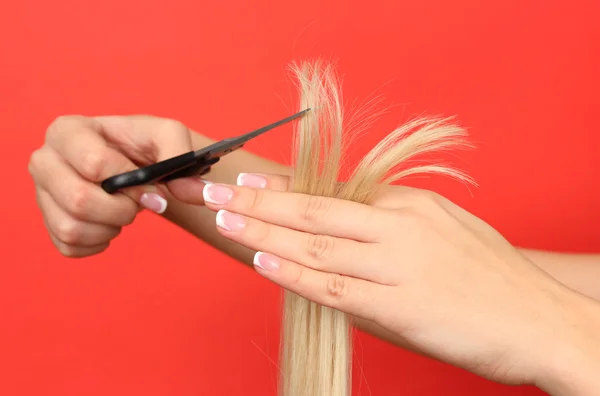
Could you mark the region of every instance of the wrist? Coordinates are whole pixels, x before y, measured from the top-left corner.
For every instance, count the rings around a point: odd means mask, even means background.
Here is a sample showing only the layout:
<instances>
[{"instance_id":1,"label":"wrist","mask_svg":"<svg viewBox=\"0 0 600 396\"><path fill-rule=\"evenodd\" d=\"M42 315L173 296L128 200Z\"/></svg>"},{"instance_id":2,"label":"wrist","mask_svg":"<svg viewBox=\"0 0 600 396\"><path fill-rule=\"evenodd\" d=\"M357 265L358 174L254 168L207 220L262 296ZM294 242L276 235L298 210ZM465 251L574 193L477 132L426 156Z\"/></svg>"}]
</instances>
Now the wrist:
<instances>
[{"instance_id":1,"label":"wrist","mask_svg":"<svg viewBox=\"0 0 600 396\"><path fill-rule=\"evenodd\" d=\"M545 362L546 368L536 381L536 386L554 396L577 396L600 395L600 304L574 292L572 298L568 298L571 302L565 305L560 304L565 310L565 315L560 315L561 323L558 325L554 345L547 348L549 352Z\"/></svg>"}]
</instances>

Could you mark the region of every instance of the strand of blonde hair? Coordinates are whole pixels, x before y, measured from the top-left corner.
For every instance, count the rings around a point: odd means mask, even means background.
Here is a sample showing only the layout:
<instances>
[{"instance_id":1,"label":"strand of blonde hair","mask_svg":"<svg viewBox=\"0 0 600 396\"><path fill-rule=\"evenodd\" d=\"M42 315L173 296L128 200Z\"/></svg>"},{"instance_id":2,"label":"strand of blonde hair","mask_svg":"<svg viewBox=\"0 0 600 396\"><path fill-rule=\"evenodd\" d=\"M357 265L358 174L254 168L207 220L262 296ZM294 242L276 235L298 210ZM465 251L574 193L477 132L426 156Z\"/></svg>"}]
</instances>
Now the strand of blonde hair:
<instances>
[{"instance_id":1,"label":"strand of blonde hair","mask_svg":"<svg viewBox=\"0 0 600 396\"><path fill-rule=\"evenodd\" d=\"M446 118L418 118L399 127L378 143L359 163L345 183L340 183L340 169L344 154L345 140L353 138L372 124L374 118L360 111L360 118L347 122L344 118L340 85L332 64L321 61L314 61L291 65L300 93L299 110L313 109L296 124L293 152L294 160L291 191L317 196L332 197L369 204L380 188L407 176L419 173L436 173L450 176L465 182L473 182L468 176L461 172L439 164L430 164L398 169L415 157L431 152L466 146L466 132ZM284 301L282 321L281 369L280 396L351 396L351 329L349 317L341 312L309 301L289 291L284 291Z\"/></svg>"}]
</instances>

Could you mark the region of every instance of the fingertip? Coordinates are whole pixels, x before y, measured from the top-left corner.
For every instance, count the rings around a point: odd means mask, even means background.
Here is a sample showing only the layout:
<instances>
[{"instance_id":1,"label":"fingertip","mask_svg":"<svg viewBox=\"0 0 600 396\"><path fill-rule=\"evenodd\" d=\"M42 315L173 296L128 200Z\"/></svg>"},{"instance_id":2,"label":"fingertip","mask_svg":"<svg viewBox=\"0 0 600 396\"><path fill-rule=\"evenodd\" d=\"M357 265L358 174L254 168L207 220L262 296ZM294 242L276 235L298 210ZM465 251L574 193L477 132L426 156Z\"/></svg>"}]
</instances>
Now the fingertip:
<instances>
[{"instance_id":1,"label":"fingertip","mask_svg":"<svg viewBox=\"0 0 600 396\"><path fill-rule=\"evenodd\" d=\"M140 196L140 201L141 205L147 209L152 211L158 214L162 214L166 211L168 204L167 200L163 197L158 194L154 193L143 193L141 197Z\"/></svg>"},{"instance_id":2,"label":"fingertip","mask_svg":"<svg viewBox=\"0 0 600 396\"><path fill-rule=\"evenodd\" d=\"M223 210L219 210L216 215L216 223L218 227L218 228L223 229L227 231L230 231L229 227L226 224L223 218L225 211Z\"/></svg>"},{"instance_id":3,"label":"fingertip","mask_svg":"<svg viewBox=\"0 0 600 396\"><path fill-rule=\"evenodd\" d=\"M287 191L289 188L289 183L290 177L285 175L264 174L258 173L240 173L237 178L236 184L239 186L264 189L267 188L278 191Z\"/></svg>"},{"instance_id":4,"label":"fingertip","mask_svg":"<svg viewBox=\"0 0 600 396\"><path fill-rule=\"evenodd\" d=\"M237 178L236 185L253 188L258 188L262 189L267 187L268 181L266 175L247 173L240 173Z\"/></svg>"},{"instance_id":5,"label":"fingertip","mask_svg":"<svg viewBox=\"0 0 600 396\"><path fill-rule=\"evenodd\" d=\"M257 251L254 256L253 259L253 265L258 268L262 268L261 267L259 260L260 255L265 253L258 251Z\"/></svg>"},{"instance_id":6,"label":"fingertip","mask_svg":"<svg viewBox=\"0 0 600 396\"><path fill-rule=\"evenodd\" d=\"M276 257L272 255L262 252L258 251L254 256L253 260L253 264L256 269L265 272L272 273L278 271L281 265L280 260Z\"/></svg>"},{"instance_id":7,"label":"fingertip","mask_svg":"<svg viewBox=\"0 0 600 396\"><path fill-rule=\"evenodd\" d=\"M244 186L244 177L246 177L247 173L240 173L237 178L236 183L237 186Z\"/></svg>"}]
</instances>

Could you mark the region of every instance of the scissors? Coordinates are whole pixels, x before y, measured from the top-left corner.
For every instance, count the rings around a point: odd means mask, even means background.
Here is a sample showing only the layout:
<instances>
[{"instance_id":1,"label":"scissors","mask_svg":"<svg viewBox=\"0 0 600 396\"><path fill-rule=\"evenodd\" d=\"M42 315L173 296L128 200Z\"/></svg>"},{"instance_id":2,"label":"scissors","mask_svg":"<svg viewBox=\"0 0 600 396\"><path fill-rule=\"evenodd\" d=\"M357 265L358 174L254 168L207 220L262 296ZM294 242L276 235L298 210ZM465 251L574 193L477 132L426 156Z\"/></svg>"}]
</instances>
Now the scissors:
<instances>
[{"instance_id":1,"label":"scissors","mask_svg":"<svg viewBox=\"0 0 600 396\"><path fill-rule=\"evenodd\" d=\"M209 172L212 165L216 164L223 156L242 147L248 141L270 130L294 120L302 116L312 109L309 108L256 130L234 138L228 138L196 151L191 151L169 159L132 171L126 172L106 179L100 184L104 191L111 194L125 188L159 182L167 182L178 178L203 175Z\"/></svg>"}]
</instances>

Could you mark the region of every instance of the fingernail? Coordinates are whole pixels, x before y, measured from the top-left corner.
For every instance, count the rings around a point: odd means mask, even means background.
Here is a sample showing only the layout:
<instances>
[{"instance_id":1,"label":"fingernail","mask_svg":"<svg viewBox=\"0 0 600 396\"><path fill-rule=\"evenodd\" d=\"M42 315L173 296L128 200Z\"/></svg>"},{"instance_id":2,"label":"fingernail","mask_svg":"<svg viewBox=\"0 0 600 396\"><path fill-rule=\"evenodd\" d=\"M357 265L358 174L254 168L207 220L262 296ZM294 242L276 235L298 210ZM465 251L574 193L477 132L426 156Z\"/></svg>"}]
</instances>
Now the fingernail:
<instances>
[{"instance_id":1,"label":"fingernail","mask_svg":"<svg viewBox=\"0 0 600 396\"><path fill-rule=\"evenodd\" d=\"M209 185L214 183L212 182L204 179L200 179L200 181L202 181L205 185Z\"/></svg>"},{"instance_id":2,"label":"fingernail","mask_svg":"<svg viewBox=\"0 0 600 396\"><path fill-rule=\"evenodd\" d=\"M257 252L254 257L253 264L257 267L263 270L268 271L275 271L279 269L280 265L279 260L275 257L271 255L261 252Z\"/></svg>"},{"instance_id":3,"label":"fingernail","mask_svg":"<svg viewBox=\"0 0 600 396\"><path fill-rule=\"evenodd\" d=\"M245 186L253 188L266 188L267 184L267 179L260 175L244 173L239 173L237 180L237 186Z\"/></svg>"},{"instance_id":4,"label":"fingernail","mask_svg":"<svg viewBox=\"0 0 600 396\"><path fill-rule=\"evenodd\" d=\"M216 217L216 222L218 226L228 231L238 231L242 230L245 226L246 222L242 216L235 214L223 210L219 210Z\"/></svg>"},{"instance_id":5,"label":"fingernail","mask_svg":"<svg viewBox=\"0 0 600 396\"><path fill-rule=\"evenodd\" d=\"M203 196L205 201L210 203L217 204L226 204L232 199L233 195L233 190L229 188L224 186L211 183L205 186L203 190Z\"/></svg>"},{"instance_id":6,"label":"fingernail","mask_svg":"<svg viewBox=\"0 0 600 396\"><path fill-rule=\"evenodd\" d=\"M146 208L160 214L164 213L167 207L167 202L164 198L159 195L152 193L143 193L140 199L140 203Z\"/></svg>"}]
</instances>

